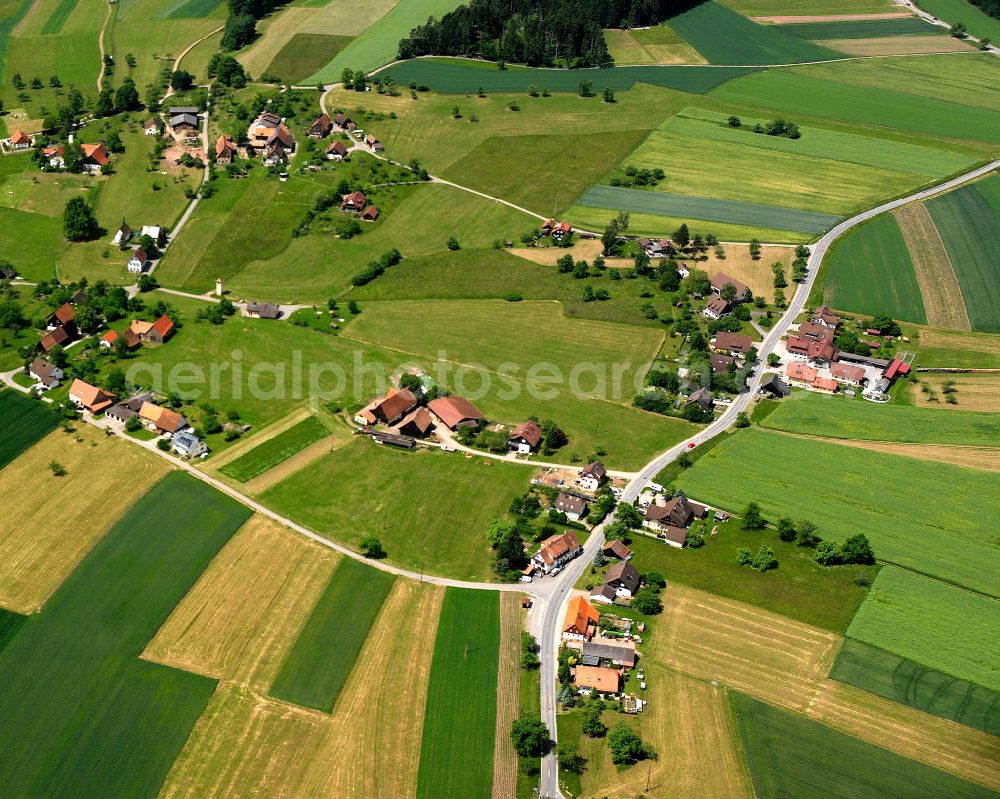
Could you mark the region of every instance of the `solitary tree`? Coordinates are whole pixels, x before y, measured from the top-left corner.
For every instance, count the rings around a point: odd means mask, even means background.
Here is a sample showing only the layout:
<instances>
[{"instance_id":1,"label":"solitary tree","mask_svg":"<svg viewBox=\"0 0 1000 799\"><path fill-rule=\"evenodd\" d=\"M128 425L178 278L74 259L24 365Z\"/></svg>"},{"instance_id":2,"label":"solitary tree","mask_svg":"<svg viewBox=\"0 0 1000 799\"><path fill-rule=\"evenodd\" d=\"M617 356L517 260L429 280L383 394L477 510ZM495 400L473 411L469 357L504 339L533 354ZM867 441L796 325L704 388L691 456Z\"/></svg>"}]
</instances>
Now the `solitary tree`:
<instances>
[{"instance_id":1,"label":"solitary tree","mask_svg":"<svg viewBox=\"0 0 1000 799\"><path fill-rule=\"evenodd\" d=\"M73 197L66 204L63 215L64 231L66 238L72 241L81 241L90 240L97 237L99 230L98 224L91 207L82 197Z\"/></svg>"},{"instance_id":2,"label":"solitary tree","mask_svg":"<svg viewBox=\"0 0 1000 799\"><path fill-rule=\"evenodd\" d=\"M601 706L598 704L589 704L582 710L582 732L586 735L593 738L602 737L607 733L607 726L603 721L601 715Z\"/></svg>"},{"instance_id":3,"label":"solitary tree","mask_svg":"<svg viewBox=\"0 0 1000 799\"><path fill-rule=\"evenodd\" d=\"M632 764L642 759L651 758L655 759L657 755L652 747L644 743L640 737L630 725L624 721L618 721L610 730L607 737L609 747L611 754L612 762L618 765Z\"/></svg>"},{"instance_id":4,"label":"solitary tree","mask_svg":"<svg viewBox=\"0 0 1000 799\"><path fill-rule=\"evenodd\" d=\"M369 535L362 539L359 545L359 549L365 557L373 559L380 559L386 557L386 553L379 539L373 535Z\"/></svg>"},{"instance_id":5,"label":"solitary tree","mask_svg":"<svg viewBox=\"0 0 1000 799\"><path fill-rule=\"evenodd\" d=\"M515 750L521 757L539 757L547 751L551 744L551 740L548 728L540 718L522 716L512 721L511 736Z\"/></svg>"},{"instance_id":6,"label":"solitary tree","mask_svg":"<svg viewBox=\"0 0 1000 799\"><path fill-rule=\"evenodd\" d=\"M763 529L766 525L766 521L762 514L759 504L755 502L749 502L744 508L742 516L742 529L752 531Z\"/></svg>"}]
</instances>

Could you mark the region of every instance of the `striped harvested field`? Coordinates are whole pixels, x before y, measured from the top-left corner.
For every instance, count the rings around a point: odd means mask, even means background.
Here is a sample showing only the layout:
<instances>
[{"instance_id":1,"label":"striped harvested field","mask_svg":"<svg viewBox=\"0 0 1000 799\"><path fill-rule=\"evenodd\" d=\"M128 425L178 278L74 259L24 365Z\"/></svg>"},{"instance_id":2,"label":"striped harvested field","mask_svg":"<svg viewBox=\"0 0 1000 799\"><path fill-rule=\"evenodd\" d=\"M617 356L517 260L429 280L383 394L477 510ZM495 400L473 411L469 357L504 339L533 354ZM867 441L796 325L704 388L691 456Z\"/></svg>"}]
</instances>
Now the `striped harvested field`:
<instances>
[{"instance_id":1,"label":"striped harvested field","mask_svg":"<svg viewBox=\"0 0 1000 799\"><path fill-rule=\"evenodd\" d=\"M930 402L930 394L924 394L921 390L912 393L917 406L956 410L960 409L989 412L1000 412L1000 373L921 373L920 377L921 381L931 386L938 394L938 402ZM952 404L941 401L941 388L946 381L954 383L956 404Z\"/></svg>"},{"instance_id":2,"label":"striped harvested field","mask_svg":"<svg viewBox=\"0 0 1000 799\"><path fill-rule=\"evenodd\" d=\"M511 724L519 715L520 647L521 619L519 595L514 592L506 592L500 595L500 638L496 728L494 751L493 799L514 799L516 793L518 760L510 735Z\"/></svg>"},{"instance_id":3,"label":"striped harvested field","mask_svg":"<svg viewBox=\"0 0 1000 799\"><path fill-rule=\"evenodd\" d=\"M966 52L971 52L976 49L966 41L946 36L929 35L931 36L896 36L881 38L829 40L824 41L825 45L849 55L858 56L880 56Z\"/></svg>"}]
</instances>

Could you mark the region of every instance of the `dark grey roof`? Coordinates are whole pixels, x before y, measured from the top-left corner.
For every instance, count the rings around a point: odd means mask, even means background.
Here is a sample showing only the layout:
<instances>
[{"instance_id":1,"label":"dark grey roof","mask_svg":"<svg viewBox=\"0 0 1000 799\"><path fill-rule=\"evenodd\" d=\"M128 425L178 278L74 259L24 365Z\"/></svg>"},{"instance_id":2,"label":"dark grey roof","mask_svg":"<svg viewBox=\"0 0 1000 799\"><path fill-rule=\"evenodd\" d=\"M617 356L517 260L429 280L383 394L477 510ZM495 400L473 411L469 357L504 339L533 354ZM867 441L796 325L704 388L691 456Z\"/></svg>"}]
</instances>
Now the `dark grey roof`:
<instances>
[{"instance_id":1,"label":"dark grey roof","mask_svg":"<svg viewBox=\"0 0 1000 799\"><path fill-rule=\"evenodd\" d=\"M761 388L775 394L782 396L788 396L790 392L788 385L783 382L777 374L771 374L761 382Z\"/></svg>"},{"instance_id":2,"label":"dark grey roof","mask_svg":"<svg viewBox=\"0 0 1000 799\"><path fill-rule=\"evenodd\" d=\"M171 116L179 114L190 114L197 115L199 112L199 108L192 106L181 106L177 107L169 107L169 113Z\"/></svg>"},{"instance_id":3,"label":"dark grey roof","mask_svg":"<svg viewBox=\"0 0 1000 799\"><path fill-rule=\"evenodd\" d=\"M171 127L175 127L180 124L189 124L194 127L198 127L198 117L194 114L183 113L179 114L173 115L170 118L170 123Z\"/></svg>"},{"instance_id":4,"label":"dark grey roof","mask_svg":"<svg viewBox=\"0 0 1000 799\"><path fill-rule=\"evenodd\" d=\"M635 663L635 645L628 642L594 641L588 641L583 644L583 658L591 657L599 659L616 660L631 663Z\"/></svg>"}]
</instances>

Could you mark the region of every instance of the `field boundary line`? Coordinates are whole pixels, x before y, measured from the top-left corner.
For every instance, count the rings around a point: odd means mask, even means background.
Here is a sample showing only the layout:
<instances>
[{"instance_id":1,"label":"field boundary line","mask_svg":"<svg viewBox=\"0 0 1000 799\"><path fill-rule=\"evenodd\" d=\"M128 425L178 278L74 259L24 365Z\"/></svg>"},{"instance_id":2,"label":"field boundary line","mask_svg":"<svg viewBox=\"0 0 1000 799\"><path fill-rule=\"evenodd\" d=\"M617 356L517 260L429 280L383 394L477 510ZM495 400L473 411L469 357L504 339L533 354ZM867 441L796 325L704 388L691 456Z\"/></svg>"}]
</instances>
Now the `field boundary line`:
<instances>
[{"instance_id":1,"label":"field boundary line","mask_svg":"<svg viewBox=\"0 0 1000 799\"><path fill-rule=\"evenodd\" d=\"M283 461L243 484L248 491L255 494L260 494L284 479L297 473L326 454L341 448L347 444L349 440L342 435L333 433L305 447Z\"/></svg>"},{"instance_id":2,"label":"field boundary line","mask_svg":"<svg viewBox=\"0 0 1000 799\"><path fill-rule=\"evenodd\" d=\"M267 441L286 431L300 422L313 415L307 406L302 406L263 429L257 438L249 438L223 452L207 464L211 469L216 471L223 466L227 465Z\"/></svg>"}]
</instances>

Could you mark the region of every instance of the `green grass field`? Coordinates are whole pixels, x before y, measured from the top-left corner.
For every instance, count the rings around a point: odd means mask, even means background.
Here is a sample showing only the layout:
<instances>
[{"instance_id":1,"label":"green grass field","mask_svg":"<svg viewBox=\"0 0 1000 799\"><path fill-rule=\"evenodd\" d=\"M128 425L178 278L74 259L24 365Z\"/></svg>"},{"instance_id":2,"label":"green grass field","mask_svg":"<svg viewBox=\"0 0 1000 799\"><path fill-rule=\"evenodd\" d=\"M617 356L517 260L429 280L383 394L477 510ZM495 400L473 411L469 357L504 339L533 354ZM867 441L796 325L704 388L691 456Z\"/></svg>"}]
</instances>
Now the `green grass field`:
<instances>
[{"instance_id":1,"label":"green grass field","mask_svg":"<svg viewBox=\"0 0 1000 799\"><path fill-rule=\"evenodd\" d=\"M9 48L9 40L11 31L16 27L32 5L32 0L1 0L0 5L0 76L4 76L5 59ZM5 79L4 85L0 91L7 88L7 83Z\"/></svg>"},{"instance_id":2,"label":"green grass field","mask_svg":"<svg viewBox=\"0 0 1000 799\"><path fill-rule=\"evenodd\" d=\"M223 2L223 0L180 0L180 2L175 2L170 4L163 14L164 18L171 19L200 18L209 17Z\"/></svg>"},{"instance_id":3,"label":"green grass field","mask_svg":"<svg viewBox=\"0 0 1000 799\"><path fill-rule=\"evenodd\" d=\"M158 483L110 530L55 593L40 614L32 616L0 655L0 711L4 720L0 735L4 756L0 765L0 782L10 796L59 797L64 796L155 797L169 769L214 690L216 681L142 660L138 657L154 633L233 533L249 517L249 510L195 479L177 471Z\"/></svg>"},{"instance_id":4,"label":"green grass field","mask_svg":"<svg viewBox=\"0 0 1000 799\"><path fill-rule=\"evenodd\" d=\"M57 6L53 8L49 16L41 29L41 33L45 35L57 34L61 32L63 25L69 16L75 9L80 0L60 0Z\"/></svg>"},{"instance_id":5,"label":"green grass field","mask_svg":"<svg viewBox=\"0 0 1000 799\"><path fill-rule=\"evenodd\" d=\"M578 204L587 207L621 210L665 217L676 217L707 222L735 224L814 234L818 234L834 226L842 218L836 215L738 200L726 200L656 191L644 191L630 188L594 185L578 200Z\"/></svg>"},{"instance_id":6,"label":"green grass field","mask_svg":"<svg viewBox=\"0 0 1000 799\"><path fill-rule=\"evenodd\" d=\"M261 502L327 536L354 547L366 535L377 535L388 554L388 560L402 566L468 580L488 579L491 573L486 532L492 519L504 516L512 499L526 490L531 472L524 467L465 458L460 454L425 451L407 453L380 446L367 439L359 439L311 463L304 472L295 474L263 493Z\"/></svg>"},{"instance_id":7,"label":"green grass field","mask_svg":"<svg viewBox=\"0 0 1000 799\"><path fill-rule=\"evenodd\" d=\"M771 521L782 515L814 521L821 536L838 542L862 530L869 537L877 557L975 590L996 592L994 575L998 558L990 520L1000 511L1000 475L833 444L800 439L758 429L746 429L713 448L675 481L691 496L737 512L749 501L758 501ZM919 511L933 501L933 514Z\"/></svg>"},{"instance_id":8,"label":"green grass field","mask_svg":"<svg viewBox=\"0 0 1000 799\"><path fill-rule=\"evenodd\" d=\"M938 799L945 796L955 799L993 799L995 792L858 739L800 715L766 704L741 693L733 692L731 698L736 723L756 795L763 797L794 797L798 799L886 799L890 797L913 799Z\"/></svg>"},{"instance_id":9,"label":"green grass field","mask_svg":"<svg viewBox=\"0 0 1000 799\"><path fill-rule=\"evenodd\" d=\"M876 405L867 402L825 397L814 393L803 392L793 394L762 422L763 427L795 433L836 438L954 445L995 446L1000 439L1000 416L990 413L929 409L896 404Z\"/></svg>"},{"instance_id":10,"label":"green grass field","mask_svg":"<svg viewBox=\"0 0 1000 799\"><path fill-rule=\"evenodd\" d=\"M897 11L891 0L837 0L836 5L832 7L829 0L719 0L724 5L748 16L801 15L823 15L833 13L864 14Z\"/></svg>"},{"instance_id":11,"label":"green grass field","mask_svg":"<svg viewBox=\"0 0 1000 799\"><path fill-rule=\"evenodd\" d=\"M958 280L973 329L985 332L1000 332L1000 264L994 256L1000 246L1000 216L990 200L992 195L981 192L978 184L971 184L927 201L926 206L943 241ZM993 184L986 192L995 191L995 186L1000 183L1000 176L995 175L986 181Z\"/></svg>"},{"instance_id":12,"label":"green grass field","mask_svg":"<svg viewBox=\"0 0 1000 799\"><path fill-rule=\"evenodd\" d=\"M429 17L439 18L456 7L453 0L400 0L391 10L358 36L328 63L308 78L308 83L322 82L329 83L339 81L344 68L371 70L395 60L398 53L399 41L408 36L412 29L425 23Z\"/></svg>"},{"instance_id":13,"label":"green grass field","mask_svg":"<svg viewBox=\"0 0 1000 799\"><path fill-rule=\"evenodd\" d=\"M1000 21L988 15L965 0L920 0L917 4L920 8L951 24L960 23L965 24L970 34L979 37L985 37L995 41L1000 40Z\"/></svg>"},{"instance_id":14,"label":"green grass field","mask_svg":"<svg viewBox=\"0 0 1000 799\"><path fill-rule=\"evenodd\" d=\"M282 433L264 442L238 458L220 468L222 473L240 482L246 482L276 466L304 448L328 435L330 431L315 417L310 416Z\"/></svg>"},{"instance_id":15,"label":"green grass field","mask_svg":"<svg viewBox=\"0 0 1000 799\"><path fill-rule=\"evenodd\" d=\"M840 309L870 314L885 312L898 319L926 324L927 318L911 258L895 217L889 213L853 229L835 243L829 252L824 289L825 302Z\"/></svg>"},{"instance_id":16,"label":"green grass field","mask_svg":"<svg viewBox=\"0 0 1000 799\"><path fill-rule=\"evenodd\" d=\"M643 571L658 571L672 581L757 606L802 622L843 634L868 590L855 584L856 568L829 569L815 563L809 550L780 541L771 530L764 533L780 564L777 570L763 574L750 571L736 563L736 550L743 546L756 550L761 544L762 533L742 531L736 521L720 525L716 536L706 535L706 545L698 549L685 548L679 550L643 536L635 536L630 545Z\"/></svg>"},{"instance_id":17,"label":"green grass field","mask_svg":"<svg viewBox=\"0 0 1000 799\"><path fill-rule=\"evenodd\" d=\"M983 108L972 108L952 102L922 98L896 90L848 85L831 80L812 78L786 70L768 70L732 80L712 91L712 95L721 99L774 109L781 112L837 119L943 136L1000 143L1000 113Z\"/></svg>"},{"instance_id":18,"label":"green grass field","mask_svg":"<svg viewBox=\"0 0 1000 799\"><path fill-rule=\"evenodd\" d=\"M947 30L929 24L915 16L911 18L859 20L786 24L773 26L784 33L811 40L836 39L857 39L917 35L921 36L932 35L947 35Z\"/></svg>"},{"instance_id":19,"label":"green grass field","mask_svg":"<svg viewBox=\"0 0 1000 799\"><path fill-rule=\"evenodd\" d=\"M21 628L26 621L28 617L20 614L15 613L4 608L0 608L0 653L6 647Z\"/></svg>"},{"instance_id":20,"label":"green grass field","mask_svg":"<svg viewBox=\"0 0 1000 799\"><path fill-rule=\"evenodd\" d=\"M832 678L942 718L948 719L1000 737L1000 693L982 687L930 668L891 652L849 638L844 641L830 674Z\"/></svg>"},{"instance_id":21,"label":"green grass field","mask_svg":"<svg viewBox=\"0 0 1000 799\"><path fill-rule=\"evenodd\" d=\"M447 796L461 796L470 799L489 799L492 794L494 745L499 648L499 601L493 592L447 588L440 615L429 682L416 796L420 799L436 799Z\"/></svg>"},{"instance_id":22,"label":"green grass field","mask_svg":"<svg viewBox=\"0 0 1000 799\"><path fill-rule=\"evenodd\" d=\"M668 20L671 28L713 64L788 64L837 58L840 54L835 51L789 35L777 27L760 25L712 0L708 0Z\"/></svg>"},{"instance_id":23,"label":"green grass field","mask_svg":"<svg viewBox=\"0 0 1000 799\"><path fill-rule=\"evenodd\" d=\"M0 393L0 448L0 468L14 460L19 454L57 427L59 419L46 404L29 398L25 395L12 389L2 389Z\"/></svg>"},{"instance_id":24,"label":"green grass field","mask_svg":"<svg viewBox=\"0 0 1000 799\"><path fill-rule=\"evenodd\" d=\"M1000 691L1000 679L989 641L995 641L1000 633L1000 600L973 593L902 569L888 567L881 570L867 598L847 630L849 637L897 654L931 668L985 687L993 691ZM982 571L989 572L989 561L980 563Z\"/></svg>"},{"instance_id":25,"label":"green grass field","mask_svg":"<svg viewBox=\"0 0 1000 799\"><path fill-rule=\"evenodd\" d=\"M286 81L295 82L303 80L329 61L348 46L354 37L311 33L296 33L274 57L267 69L268 73L279 76Z\"/></svg>"},{"instance_id":26,"label":"green grass field","mask_svg":"<svg viewBox=\"0 0 1000 799\"><path fill-rule=\"evenodd\" d=\"M364 642L395 579L393 575L367 566L351 558L341 558L324 593L313 610L298 638L286 657L269 691L271 696L325 712L331 712L363 646Z\"/></svg>"},{"instance_id":27,"label":"green grass field","mask_svg":"<svg viewBox=\"0 0 1000 799\"><path fill-rule=\"evenodd\" d=\"M404 62L385 71L399 84L405 86L413 82L428 85L433 91L448 94L475 93L480 86L488 93L525 93L530 86L545 88L552 92L578 92L582 80L591 80L595 91L600 92L605 86L620 92L629 89L636 83L644 83L703 95L731 79L758 71L757 67L649 66L632 66L607 69L516 69L498 70L491 65L483 69L479 64L464 64L452 61L437 61L430 59L417 59Z\"/></svg>"}]
</instances>

